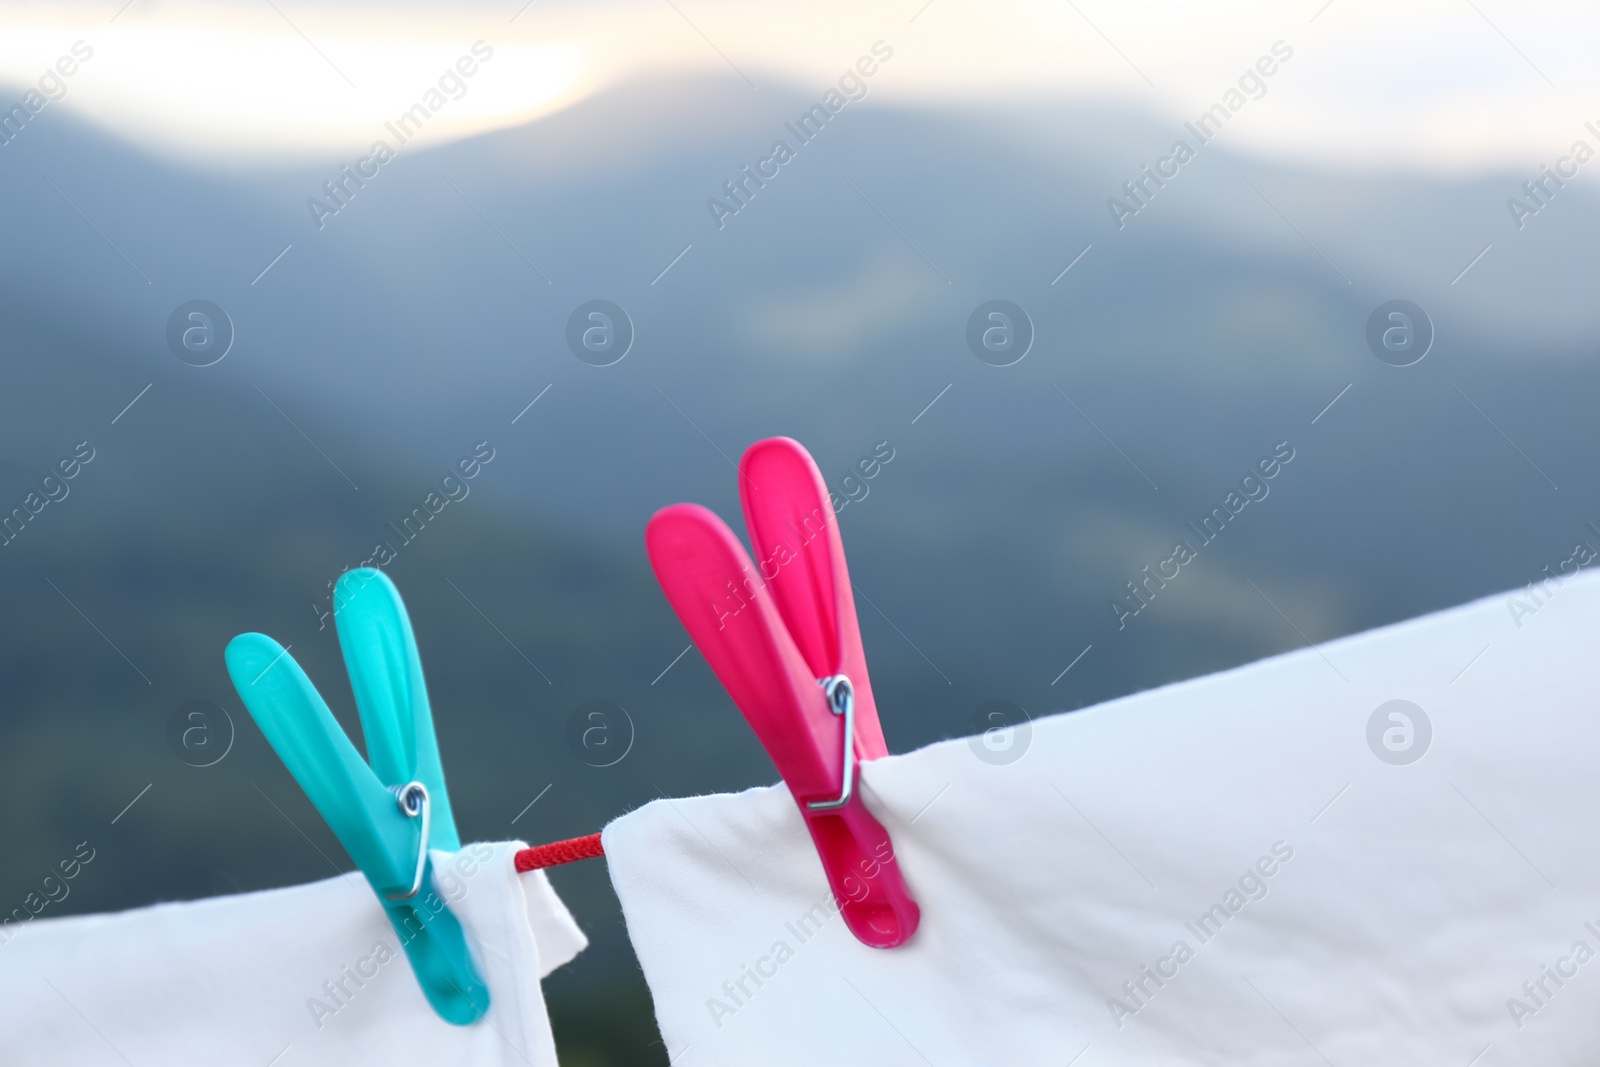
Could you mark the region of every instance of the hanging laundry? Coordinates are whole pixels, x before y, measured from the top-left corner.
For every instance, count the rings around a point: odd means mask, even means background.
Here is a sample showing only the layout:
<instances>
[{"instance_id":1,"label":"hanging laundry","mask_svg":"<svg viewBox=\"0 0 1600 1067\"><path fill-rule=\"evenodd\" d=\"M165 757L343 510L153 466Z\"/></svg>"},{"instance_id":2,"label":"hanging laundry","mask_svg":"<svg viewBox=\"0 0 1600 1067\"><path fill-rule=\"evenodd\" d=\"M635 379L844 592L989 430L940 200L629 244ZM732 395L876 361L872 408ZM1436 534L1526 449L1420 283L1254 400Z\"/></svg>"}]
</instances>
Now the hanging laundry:
<instances>
[{"instance_id":1,"label":"hanging laundry","mask_svg":"<svg viewBox=\"0 0 1600 1067\"><path fill-rule=\"evenodd\" d=\"M307 885L182 903L169 903L121 913L33 921L0 948L0 1003L5 1003L7 1024L0 1030L0 1062L9 1067L146 1067L397 1067L418 1063L455 1067L555 1067L557 1061L539 980L583 950L587 941L542 872L521 875L512 865L519 841L432 852L432 894L459 918L475 963L494 995L484 1018L467 1026L441 1019L425 999L387 915L359 871Z\"/></svg>"},{"instance_id":2,"label":"hanging laundry","mask_svg":"<svg viewBox=\"0 0 1600 1067\"><path fill-rule=\"evenodd\" d=\"M1082 710L860 763L862 797L893 843L898 869L922 911L918 930L900 947L875 950L850 933L806 823L786 786L649 803L604 830L604 853L675 1066L1122 1064L1524 1064L1591 1061L1600 1031L1600 854L1587 846L1600 802L1592 767L1600 742L1593 646L1600 629L1600 579L1576 577L1528 621L1499 597ZM865 861L843 889L865 894L881 871Z\"/></svg>"}]
</instances>

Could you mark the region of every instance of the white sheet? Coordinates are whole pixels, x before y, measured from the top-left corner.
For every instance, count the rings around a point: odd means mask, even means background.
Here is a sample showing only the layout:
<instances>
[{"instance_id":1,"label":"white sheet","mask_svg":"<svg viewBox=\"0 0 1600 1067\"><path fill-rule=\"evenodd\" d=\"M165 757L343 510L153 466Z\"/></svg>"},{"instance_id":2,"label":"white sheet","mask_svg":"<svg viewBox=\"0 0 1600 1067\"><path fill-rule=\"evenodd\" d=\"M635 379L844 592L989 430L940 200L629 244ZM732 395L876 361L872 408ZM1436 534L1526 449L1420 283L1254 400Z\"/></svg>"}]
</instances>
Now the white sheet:
<instances>
[{"instance_id":1,"label":"white sheet","mask_svg":"<svg viewBox=\"0 0 1600 1067\"><path fill-rule=\"evenodd\" d=\"M156 906L116 914L31 920L0 946L0 1064L12 1067L338 1067L424 1064L457 1067L554 1067L557 1060L538 980L583 950L587 942L542 872L517 875L512 859L521 842L469 845L459 853L433 852L435 893L451 901L491 995L490 1012L476 1024L459 1028L441 1020L428 1005L379 903L359 873L298 887Z\"/></svg>"},{"instance_id":2,"label":"white sheet","mask_svg":"<svg viewBox=\"0 0 1600 1067\"><path fill-rule=\"evenodd\" d=\"M1585 575L1533 599L1524 591L1467 606L1035 723L1027 752L1012 764L984 762L963 738L863 766L865 800L889 830L923 919L911 943L886 952L859 945L833 911L819 861L784 788L652 803L611 823L604 835L609 864L674 1067L831 1065L1374 1064L1490 1065L1593 1062L1600 1039L1600 861L1595 828L1599 815L1600 582ZM1376 711L1393 699L1414 702L1432 727L1422 758L1423 722L1407 725Z\"/></svg>"}]
</instances>

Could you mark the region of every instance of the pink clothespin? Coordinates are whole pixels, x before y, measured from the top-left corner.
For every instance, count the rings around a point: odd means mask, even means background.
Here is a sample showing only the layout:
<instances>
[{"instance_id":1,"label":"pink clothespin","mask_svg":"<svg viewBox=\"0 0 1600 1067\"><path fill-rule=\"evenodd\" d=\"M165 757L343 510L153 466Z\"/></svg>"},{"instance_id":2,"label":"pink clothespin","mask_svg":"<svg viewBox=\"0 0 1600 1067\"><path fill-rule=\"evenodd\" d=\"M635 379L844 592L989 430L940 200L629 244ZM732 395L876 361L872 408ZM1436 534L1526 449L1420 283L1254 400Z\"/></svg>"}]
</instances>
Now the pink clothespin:
<instances>
[{"instance_id":1,"label":"pink clothespin","mask_svg":"<svg viewBox=\"0 0 1600 1067\"><path fill-rule=\"evenodd\" d=\"M661 586L689 634L757 734L794 797L814 841L831 889L849 928L865 945L887 949L904 943L917 928L921 911L908 892L887 832L864 805L857 789L858 762L888 755L868 677L841 537L822 477L810 455L794 439L770 438L753 444L740 460L741 498L756 563L723 521L703 506L679 503L657 512L646 530L647 551Z\"/></svg>"}]
</instances>

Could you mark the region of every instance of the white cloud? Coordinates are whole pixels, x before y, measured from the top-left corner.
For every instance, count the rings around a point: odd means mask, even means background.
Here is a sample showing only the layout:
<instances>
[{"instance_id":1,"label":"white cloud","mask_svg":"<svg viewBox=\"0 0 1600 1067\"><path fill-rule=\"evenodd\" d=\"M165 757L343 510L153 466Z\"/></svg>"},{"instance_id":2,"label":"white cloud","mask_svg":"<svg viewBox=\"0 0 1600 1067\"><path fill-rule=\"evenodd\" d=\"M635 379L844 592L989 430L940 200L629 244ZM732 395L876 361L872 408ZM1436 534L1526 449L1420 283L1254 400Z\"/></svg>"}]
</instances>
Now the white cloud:
<instances>
[{"instance_id":1,"label":"white cloud","mask_svg":"<svg viewBox=\"0 0 1600 1067\"><path fill-rule=\"evenodd\" d=\"M475 39L496 48L495 68L428 135L446 139L524 122L626 80L679 72L723 77L731 94L759 92L748 84L823 87L880 37L897 49L893 69L872 88L877 99L951 104L1070 94L1112 97L1180 122L1209 106L1277 39L1295 48L1295 60L1275 79L1270 95L1228 127L1233 148L1352 166L1395 165L1443 170L1526 163L1565 147L1600 89L1600 67L1590 61L1600 37L1600 8L1553 0L1520 4L1426 0L1398 7L1387 0L1207 3L1022 0L981 5L940 0L868 5L832 0L785 5L703 0L673 6L656 2L460 6L444 9L378 4L318 8L298 0L270 5L134 3L112 23L110 5L91 17L81 9L11 8L0 16L0 82L28 85L78 37L92 41L97 56L63 103L132 139L192 157L248 159L300 154L336 159L363 145L374 125L409 103Z\"/></svg>"}]
</instances>

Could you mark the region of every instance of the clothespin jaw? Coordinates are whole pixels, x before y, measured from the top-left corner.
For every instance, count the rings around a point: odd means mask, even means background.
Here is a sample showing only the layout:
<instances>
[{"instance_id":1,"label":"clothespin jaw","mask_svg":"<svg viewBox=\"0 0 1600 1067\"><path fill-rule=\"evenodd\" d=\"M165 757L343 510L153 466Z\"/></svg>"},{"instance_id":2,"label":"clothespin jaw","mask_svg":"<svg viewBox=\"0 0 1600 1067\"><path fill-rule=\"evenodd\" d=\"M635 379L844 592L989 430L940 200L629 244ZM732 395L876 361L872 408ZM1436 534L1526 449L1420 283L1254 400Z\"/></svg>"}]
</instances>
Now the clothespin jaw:
<instances>
[{"instance_id":1,"label":"clothespin jaw","mask_svg":"<svg viewBox=\"0 0 1600 1067\"><path fill-rule=\"evenodd\" d=\"M464 1026L482 1017L490 1003L489 991L474 964L458 919L431 888L432 864L428 849L459 850L460 844L445 784L414 635L396 588L380 571L361 569L346 572L335 586L337 630L355 695L371 762L364 761L297 662L272 639L256 632L239 635L229 643L225 659L234 686L260 729L366 877L384 907L429 1003L448 1022Z\"/></svg>"},{"instance_id":2,"label":"clothespin jaw","mask_svg":"<svg viewBox=\"0 0 1600 1067\"><path fill-rule=\"evenodd\" d=\"M818 470L802 446L784 437L753 444L740 462L741 495L757 564L722 520L699 505L678 504L656 513L646 530L647 549L660 584L683 624L759 737L799 806L847 925L863 944L886 948L904 943L916 929L921 913L907 889L888 834L863 803L857 787L858 762L888 754L872 697L837 520Z\"/></svg>"}]
</instances>

